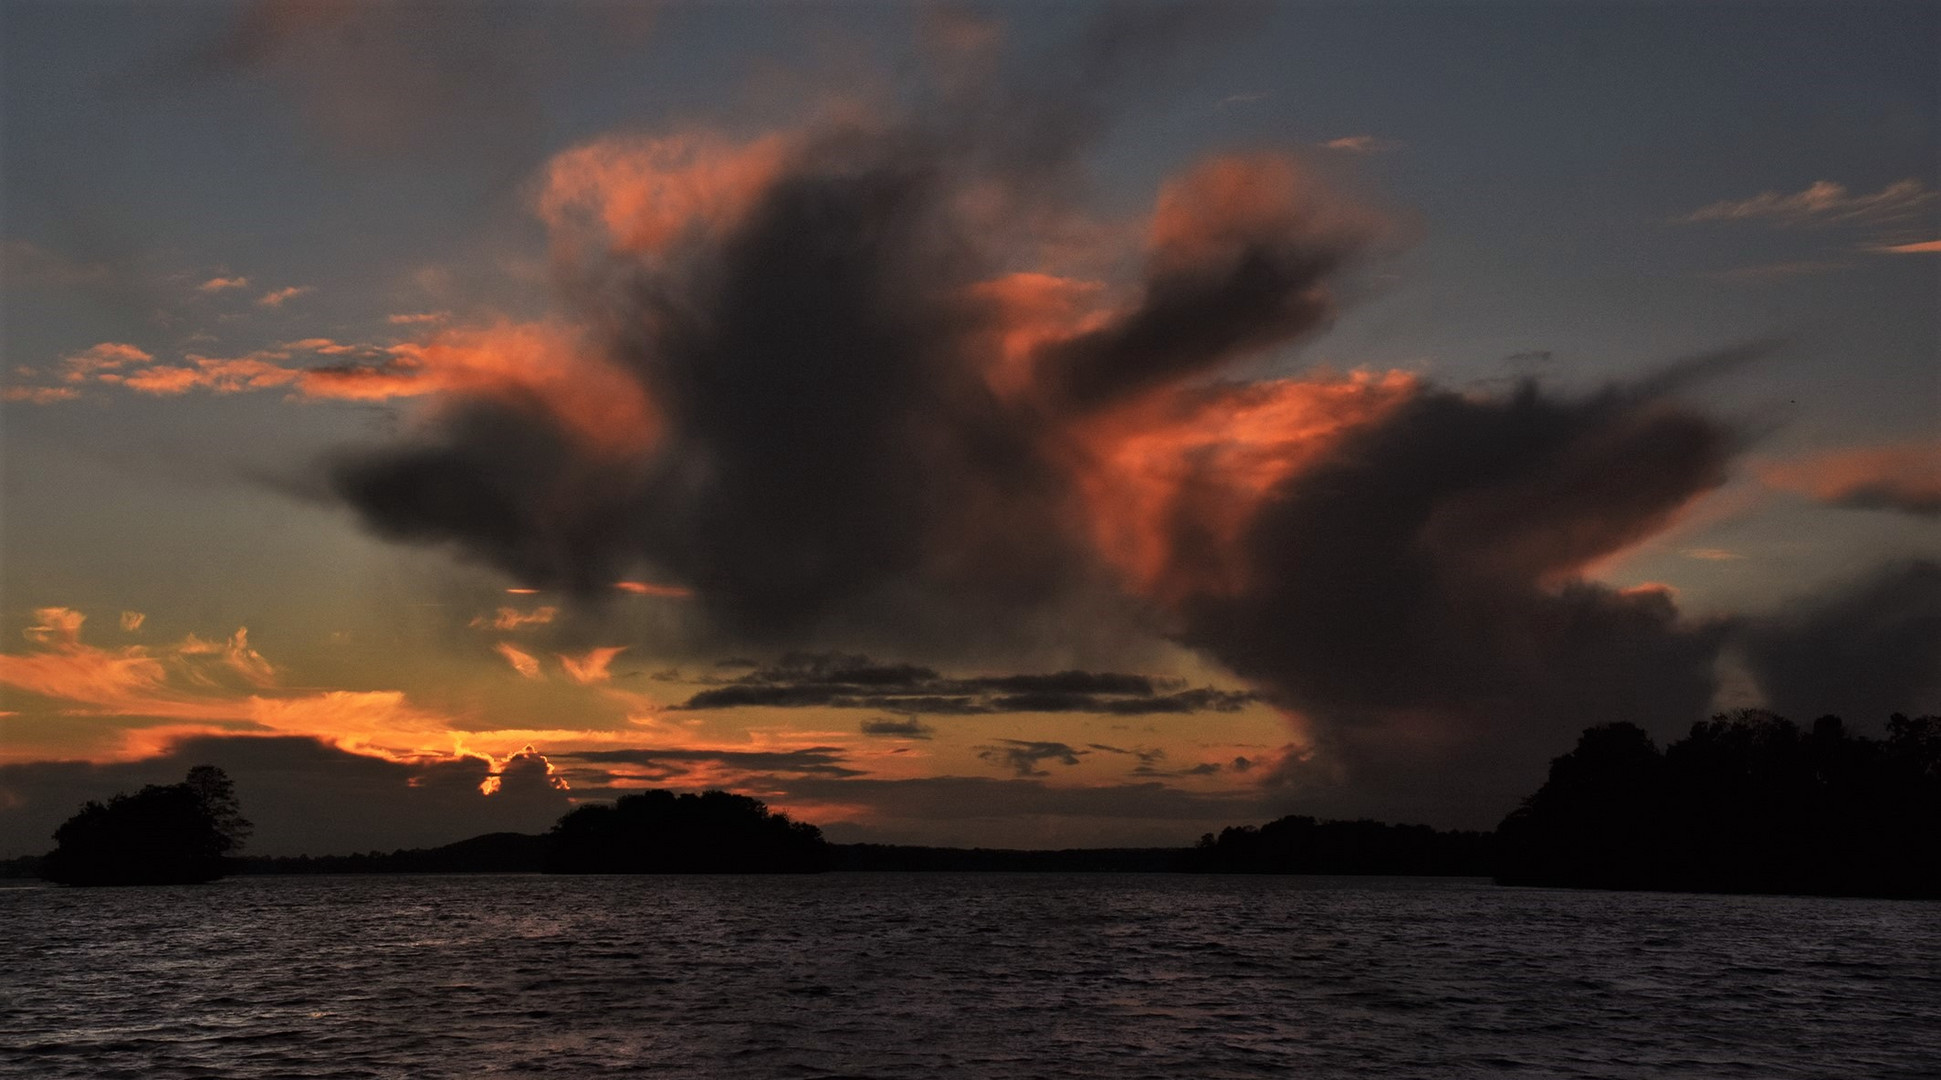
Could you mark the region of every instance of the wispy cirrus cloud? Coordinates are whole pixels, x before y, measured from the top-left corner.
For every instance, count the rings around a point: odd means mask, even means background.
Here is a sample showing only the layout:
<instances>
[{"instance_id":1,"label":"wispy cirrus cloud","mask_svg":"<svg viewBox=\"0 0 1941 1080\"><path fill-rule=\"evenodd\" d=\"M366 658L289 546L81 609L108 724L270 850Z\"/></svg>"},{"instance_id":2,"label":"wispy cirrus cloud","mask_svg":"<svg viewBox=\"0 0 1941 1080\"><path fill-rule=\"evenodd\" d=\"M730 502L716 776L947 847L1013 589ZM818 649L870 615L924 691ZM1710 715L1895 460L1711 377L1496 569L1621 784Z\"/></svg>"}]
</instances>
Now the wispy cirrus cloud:
<instances>
[{"instance_id":1,"label":"wispy cirrus cloud","mask_svg":"<svg viewBox=\"0 0 1941 1080\"><path fill-rule=\"evenodd\" d=\"M1358 134L1333 139L1320 144L1326 149L1346 153L1367 155L1391 152L1401 149L1403 144L1396 140L1384 138L1370 134Z\"/></svg>"},{"instance_id":2,"label":"wispy cirrus cloud","mask_svg":"<svg viewBox=\"0 0 1941 1080\"><path fill-rule=\"evenodd\" d=\"M611 679L610 665L619 654L627 650L627 646L595 647L579 657L560 653L558 658L566 675L575 682L583 684L605 682Z\"/></svg>"},{"instance_id":3,"label":"wispy cirrus cloud","mask_svg":"<svg viewBox=\"0 0 1941 1080\"><path fill-rule=\"evenodd\" d=\"M1761 221L1783 226L1847 223L1884 223L1907 219L1934 201L1938 193L1916 178L1894 182L1871 194L1856 194L1840 183L1821 179L1799 192L1787 193L1769 191L1744 199L1719 201L1702 207L1677 219L1678 223L1733 222Z\"/></svg>"}]
</instances>

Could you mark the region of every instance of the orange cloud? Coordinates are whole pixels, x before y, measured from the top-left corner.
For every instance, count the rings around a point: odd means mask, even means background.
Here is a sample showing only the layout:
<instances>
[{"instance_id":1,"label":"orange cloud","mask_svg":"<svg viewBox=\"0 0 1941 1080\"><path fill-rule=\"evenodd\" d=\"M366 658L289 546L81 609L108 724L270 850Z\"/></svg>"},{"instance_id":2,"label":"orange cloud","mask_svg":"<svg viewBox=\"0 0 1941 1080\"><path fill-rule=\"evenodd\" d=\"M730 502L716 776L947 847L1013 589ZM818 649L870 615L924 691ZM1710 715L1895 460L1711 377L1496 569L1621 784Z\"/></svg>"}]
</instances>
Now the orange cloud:
<instances>
[{"instance_id":1,"label":"orange cloud","mask_svg":"<svg viewBox=\"0 0 1941 1080\"><path fill-rule=\"evenodd\" d=\"M450 313L442 311L419 313L400 313L387 316L387 322L393 325L416 325L441 323L450 320Z\"/></svg>"},{"instance_id":2,"label":"orange cloud","mask_svg":"<svg viewBox=\"0 0 1941 1080\"><path fill-rule=\"evenodd\" d=\"M379 400L403 396L442 394L504 399L539 405L583 445L607 456L624 457L640 454L656 443L661 427L658 414L639 382L583 342L577 332L559 323L516 323L502 321L484 326L442 331L427 341L391 346L392 360L382 365L308 369L297 373L301 394L312 399Z\"/></svg>"},{"instance_id":3,"label":"orange cloud","mask_svg":"<svg viewBox=\"0 0 1941 1080\"><path fill-rule=\"evenodd\" d=\"M39 405L50 404L57 401L76 399L79 395L79 390L67 387L10 387L0 390L0 401L15 402Z\"/></svg>"},{"instance_id":4,"label":"orange cloud","mask_svg":"<svg viewBox=\"0 0 1941 1080\"><path fill-rule=\"evenodd\" d=\"M739 146L712 134L696 133L659 138L606 138L569 150L550 161L537 208L567 256L590 248L649 254L664 251L690 230L717 229L737 219L780 170L789 149L788 140L772 135Z\"/></svg>"},{"instance_id":5,"label":"orange cloud","mask_svg":"<svg viewBox=\"0 0 1941 1080\"><path fill-rule=\"evenodd\" d=\"M192 354L186 357L190 366L153 366L125 376L99 376L100 381L116 382L138 392L156 396L177 396L194 389L204 389L224 395L291 385L306 377L304 370L278 365L274 359L288 357L284 352L260 352L237 358L216 358Z\"/></svg>"},{"instance_id":6,"label":"orange cloud","mask_svg":"<svg viewBox=\"0 0 1941 1080\"><path fill-rule=\"evenodd\" d=\"M315 291L312 285L286 287L269 292L260 297L257 302L260 306L273 307L280 307L289 300Z\"/></svg>"},{"instance_id":7,"label":"orange cloud","mask_svg":"<svg viewBox=\"0 0 1941 1080\"><path fill-rule=\"evenodd\" d=\"M517 673L526 679L537 679L541 677L541 671L538 659L506 642L500 642L495 645L495 649L503 656Z\"/></svg>"},{"instance_id":8,"label":"orange cloud","mask_svg":"<svg viewBox=\"0 0 1941 1080\"><path fill-rule=\"evenodd\" d=\"M227 277L218 276L210 279L197 286L198 291L206 293L213 293L231 289L246 288L249 284L249 279L243 276Z\"/></svg>"},{"instance_id":9,"label":"orange cloud","mask_svg":"<svg viewBox=\"0 0 1941 1080\"><path fill-rule=\"evenodd\" d=\"M1105 287L1103 283L1033 272L1018 272L977 284L970 289L971 298L992 308L995 340L992 344L995 360L984 373L992 389L1002 397L1013 400L1035 384L1034 354L1046 343L1067 339L1101 325L1108 314L1097 306Z\"/></svg>"},{"instance_id":10,"label":"orange cloud","mask_svg":"<svg viewBox=\"0 0 1941 1080\"><path fill-rule=\"evenodd\" d=\"M97 372L114 369L130 364L144 364L153 360L152 354L126 343L104 342L95 345L84 351L66 356L62 359L63 380L71 383L85 381Z\"/></svg>"},{"instance_id":11,"label":"orange cloud","mask_svg":"<svg viewBox=\"0 0 1941 1080\"><path fill-rule=\"evenodd\" d=\"M82 613L66 607L46 607L34 610L38 624L26 628L24 635L31 641L50 644L72 645L78 642L86 616Z\"/></svg>"},{"instance_id":12,"label":"orange cloud","mask_svg":"<svg viewBox=\"0 0 1941 1080\"><path fill-rule=\"evenodd\" d=\"M1921 515L1941 515L1941 443L1923 439L1904 443L1850 449L1770 464L1758 470L1761 479L1771 487L1803 493L1824 503L1864 509L1894 509Z\"/></svg>"},{"instance_id":13,"label":"orange cloud","mask_svg":"<svg viewBox=\"0 0 1941 1080\"><path fill-rule=\"evenodd\" d=\"M146 619L145 613L129 610L121 613L119 622L122 630L128 633L136 633L140 631Z\"/></svg>"},{"instance_id":14,"label":"orange cloud","mask_svg":"<svg viewBox=\"0 0 1941 1080\"><path fill-rule=\"evenodd\" d=\"M1931 240L1881 247L1874 250L1886 253L1941 253L1941 240Z\"/></svg>"},{"instance_id":15,"label":"orange cloud","mask_svg":"<svg viewBox=\"0 0 1941 1080\"><path fill-rule=\"evenodd\" d=\"M577 658L563 654L558 657L567 675L575 681L582 684L607 681L611 678L609 668L613 659L626 650L627 646L598 647Z\"/></svg>"},{"instance_id":16,"label":"orange cloud","mask_svg":"<svg viewBox=\"0 0 1941 1080\"><path fill-rule=\"evenodd\" d=\"M500 607L493 616L477 615L468 624L471 628L503 631L513 631L526 626L545 625L553 623L559 610L553 606L542 606L526 613L511 607Z\"/></svg>"},{"instance_id":17,"label":"orange cloud","mask_svg":"<svg viewBox=\"0 0 1941 1080\"><path fill-rule=\"evenodd\" d=\"M1325 459L1345 433L1377 420L1416 391L1417 382L1405 373L1393 372L1279 381L1150 399L1099 417L1081 428L1073 466L1086 521L1099 551L1144 593L1171 601L1193 593L1234 594L1248 586L1238 557L1240 536L1277 487L1305 467Z\"/></svg>"},{"instance_id":18,"label":"orange cloud","mask_svg":"<svg viewBox=\"0 0 1941 1080\"><path fill-rule=\"evenodd\" d=\"M693 594L692 590L685 587L655 583L634 581L618 581L613 584L616 590L635 595L681 599L690 598Z\"/></svg>"},{"instance_id":19,"label":"orange cloud","mask_svg":"<svg viewBox=\"0 0 1941 1080\"><path fill-rule=\"evenodd\" d=\"M283 343L281 349L310 352L325 355L337 355L365 351L367 347L342 344L328 338L314 337Z\"/></svg>"}]
</instances>

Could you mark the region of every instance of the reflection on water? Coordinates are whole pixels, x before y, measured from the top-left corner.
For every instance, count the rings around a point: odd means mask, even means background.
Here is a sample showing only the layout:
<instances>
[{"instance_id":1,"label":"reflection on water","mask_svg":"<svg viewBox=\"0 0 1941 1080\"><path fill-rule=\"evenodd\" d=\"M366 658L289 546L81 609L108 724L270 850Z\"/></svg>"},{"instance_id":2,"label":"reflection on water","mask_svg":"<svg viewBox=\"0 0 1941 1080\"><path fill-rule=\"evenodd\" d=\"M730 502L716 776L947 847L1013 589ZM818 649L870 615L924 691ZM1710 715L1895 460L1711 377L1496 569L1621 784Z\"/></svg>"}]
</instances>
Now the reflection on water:
<instances>
[{"instance_id":1,"label":"reflection on water","mask_svg":"<svg viewBox=\"0 0 1941 1080\"><path fill-rule=\"evenodd\" d=\"M1941 1074L1941 904L1836 899L1593 893L1508 889L1467 881L1075 875L831 875L802 878L345 877L233 879L198 888L0 890L0 1075L26 1077L1093 1077L1423 1077L1517 1074L1551 1077L1930 1077Z\"/></svg>"}]
</instances>

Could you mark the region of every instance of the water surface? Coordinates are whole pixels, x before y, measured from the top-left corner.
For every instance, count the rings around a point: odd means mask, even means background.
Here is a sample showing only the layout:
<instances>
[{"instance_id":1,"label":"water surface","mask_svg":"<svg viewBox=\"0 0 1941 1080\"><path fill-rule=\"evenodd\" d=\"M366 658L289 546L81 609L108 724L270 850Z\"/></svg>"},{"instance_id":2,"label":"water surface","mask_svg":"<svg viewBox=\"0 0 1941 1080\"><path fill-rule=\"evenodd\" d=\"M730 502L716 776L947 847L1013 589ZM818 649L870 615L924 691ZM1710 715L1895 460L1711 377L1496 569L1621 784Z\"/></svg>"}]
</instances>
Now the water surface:
<instances>
[{"instance_id":1,"label":"water surface","mask_svg":"<svg viewBox=\"0 0 1941 1080\"><path fill-rule=\"evenodd\" d=\"M1264 1077L1933 1077L1941 1074L1941 905L1915 902L1502 889L1471 880L1133 875L833 874L810 877L414 876L239 878L204 886L114 889L0 888L0 1075L38 1078L311 1077Z\"/></svg>"}]
</instances>

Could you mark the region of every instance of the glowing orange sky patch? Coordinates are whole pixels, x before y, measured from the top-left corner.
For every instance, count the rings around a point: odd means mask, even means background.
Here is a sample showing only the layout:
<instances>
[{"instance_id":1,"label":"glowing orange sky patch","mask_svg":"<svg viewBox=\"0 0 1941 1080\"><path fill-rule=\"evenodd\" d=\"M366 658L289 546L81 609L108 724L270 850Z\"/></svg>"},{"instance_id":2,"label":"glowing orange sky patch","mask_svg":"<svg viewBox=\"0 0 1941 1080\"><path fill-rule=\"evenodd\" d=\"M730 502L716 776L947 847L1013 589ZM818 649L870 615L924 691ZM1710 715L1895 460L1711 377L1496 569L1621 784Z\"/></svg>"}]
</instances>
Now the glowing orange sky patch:
<instances>
[{"instance_id":1,"label":"glowing orange sky patch","mask_svg":"<svg viewBox=\"0 0 1941 1080\"><path fill-rule=\"evenodd\" d=\"M1772 487L1803 493L1825 502L1875 502L1907 509L1941 513L1941 441L1915 440L1908 442L1835 451L1766 465L1757 471L1761 480Z\"/></svg>"},{"instance_id":2,"label":"glowing orange sky patch","mask_svg":"<svg viewBox=\"0 0 1941 1080\"><path fill-rule=\"evenodd\" d=\"M1081 458L1073 464L1087 524L1099 551L1143 593L1171 601L1199 591L1229 594L1247 586L1235 545L1275 487L1328 453L1348 430L1378 419L1413 393L1417 382L1406 373L1271 381L1199 394L1185 392L1150 398L1087 422L1078 433ZM1193 529L1202 542L1188 558L1176 548L1183 528Z\"/></svg>"},{"instance_id":3,"label":"glowing orange sky patch","mask_svg":"<svg viewBox=\"0 0 1941 1080\"><path fill-rule=\"evenodd\" d=\"M984 373L992 389L1002 397L1017 398L1032 386L1035 373L1032 361L1037 348L1049 342L1069 338L1102 324L1107 314L1096 306L1104 285L1097 282L1033 272L1017 272L974 285L970 291L973 298L992 306L995 324L992 360Z\"/></svg>"},{"instance_id":4,"label":"glowing orange sky patch","mask_svg":"<svg viewBox=\"0 0 1941 1080\"><path fill-rule=\"evenodd\" d=\"M312 369L302 373L301 391L308 397L366 400L439 393L536 403L585 447L610 458L642 455L657 442L661 427L659 414L638 381L586 346L578 332L561 324L498 322L481 326L443 330L424 342L391 346L393 361L386 365Z\"/></svg>"}]
</instances>

